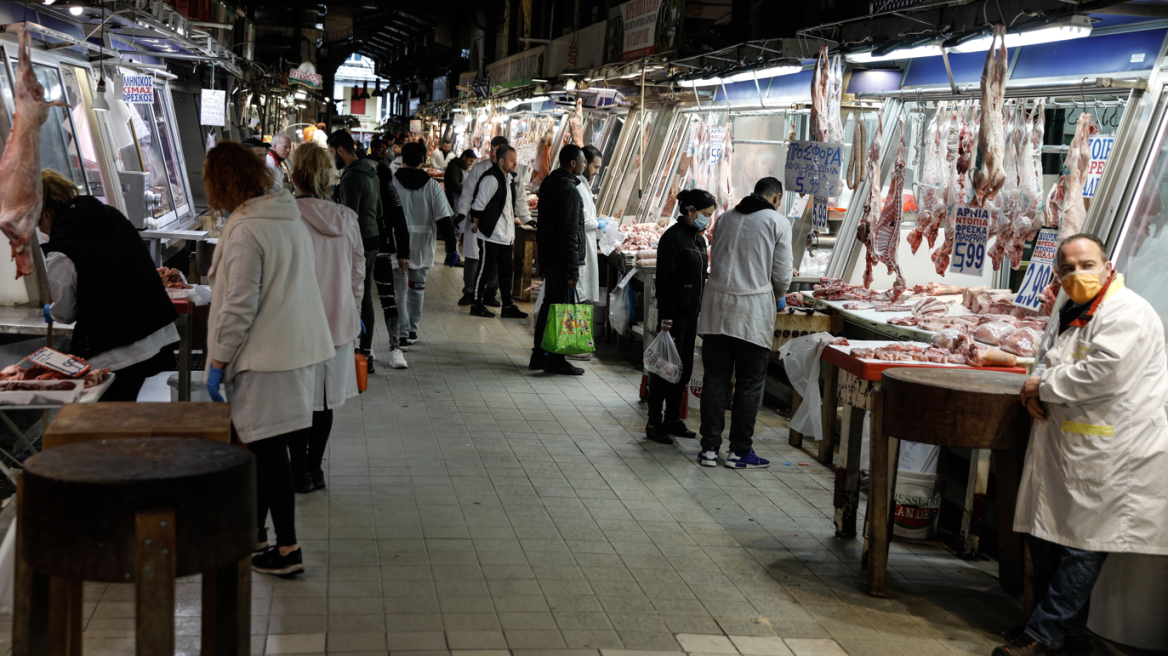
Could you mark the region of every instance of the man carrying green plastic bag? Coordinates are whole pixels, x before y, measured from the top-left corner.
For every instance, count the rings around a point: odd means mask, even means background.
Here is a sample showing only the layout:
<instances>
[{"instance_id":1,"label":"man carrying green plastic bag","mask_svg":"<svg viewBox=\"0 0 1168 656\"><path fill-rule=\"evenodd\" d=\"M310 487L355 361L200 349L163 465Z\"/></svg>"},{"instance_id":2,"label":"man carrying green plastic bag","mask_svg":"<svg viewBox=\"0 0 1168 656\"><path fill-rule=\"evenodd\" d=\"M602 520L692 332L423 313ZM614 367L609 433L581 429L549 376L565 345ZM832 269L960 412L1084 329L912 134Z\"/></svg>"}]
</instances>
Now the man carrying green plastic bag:
<instances>
[{"instance_id":1,"label":"man carrying green plastic bag","mask_svg":"<svg viewBox=\"0 0 1168 656\"><path fill-rule=\"evenodd\" d=\"M593 306L589 304L551 304L541 346L546 352L564 355L589 353L595 351L592 316ZM572 296L575 301L575 292L573 288Z\"/></svg>"}]
</instances>

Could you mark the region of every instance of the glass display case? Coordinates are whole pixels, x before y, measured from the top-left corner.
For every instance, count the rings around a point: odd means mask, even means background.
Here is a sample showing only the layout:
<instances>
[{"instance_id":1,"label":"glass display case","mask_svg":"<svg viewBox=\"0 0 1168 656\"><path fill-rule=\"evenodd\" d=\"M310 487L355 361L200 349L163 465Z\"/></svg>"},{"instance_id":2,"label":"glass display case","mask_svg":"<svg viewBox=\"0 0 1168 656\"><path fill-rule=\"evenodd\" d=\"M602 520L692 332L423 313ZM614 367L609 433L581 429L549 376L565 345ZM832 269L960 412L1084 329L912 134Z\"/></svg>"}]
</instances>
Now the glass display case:
<instances>
[{"instance_id":1,"label":"glass display case","mask_svg":"<svg viewBox=\"0 0 1168 656\"><path fill-rule=\"evenodd\" d=\"M41 158L43 168L49 168L69 178L81 187L88 188L82 158L78 148L77 132L72 119L72 111L58 106L52 106L49 111L49 117L41 131ZM32 66L38 81L44 88L44 98L46 102L69 100L66 96L66 89L58 65L34 61ZM14 111L11 80L6 80L9 84L4 85L4 97L6 109ZM17 60L9 55L10 70L15 71ZM73 100L79 101L79 95L74 95Z\"/></svg>"}]
</instances>

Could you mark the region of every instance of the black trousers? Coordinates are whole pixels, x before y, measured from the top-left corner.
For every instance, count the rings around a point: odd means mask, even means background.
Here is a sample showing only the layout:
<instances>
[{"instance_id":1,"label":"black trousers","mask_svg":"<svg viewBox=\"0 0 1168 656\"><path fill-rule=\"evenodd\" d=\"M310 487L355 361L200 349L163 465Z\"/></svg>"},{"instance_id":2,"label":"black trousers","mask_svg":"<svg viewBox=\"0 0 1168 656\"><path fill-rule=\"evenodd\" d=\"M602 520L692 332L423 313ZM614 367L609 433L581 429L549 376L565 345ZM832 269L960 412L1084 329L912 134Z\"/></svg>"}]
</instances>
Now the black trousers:
<instances>
[{"instance_id":1,"label":"black trousers","mask_svg":"<svg viewBox=\"0 0 1168 656\"><path fill-rule=\"evenodd\" d=\"M292 470L289 458L289 443L294 440L307 439L297 434L310 432L309 427L298 431L279 435L249 443L246 447L256 456L257 490L257 528L263 531L270 511L275 530L278 546L290 546L297 543L295 527L295 496Z\"/></svg>"},{"instance_id":2,"label":"black trousers","mask_svg":"<svg viewBox=\"0 0 1168 656\"><path fill-rule=\"evenodd\" d=\"M718 450L721 444L725 420L725 410L732 376L735 380L731 425L729 436L730 450L740 454L747 454L752 448L756 418L763 398L769 349L737 338L723 335L704 335L703 340L703 354L704 376L701 409L701 446L703 450Z\"/></svg>"},{"instance_id":3,"label":"black trousers","mask_svg":"<svg viewBox=\"0 0 1168 656\"><path fill-rule=\"evenodd\" d=\"M565 355L561 354L549 353L542 348L542 343L548 320L551 305L569 303L573 295L573 287L569 286L566 278L562 271L552 267L542 267L543 275L543 301L539 311L533 339L533 352L543 352L546 365L555 365L566 361Z\"/></svg>"},{"instance_id":4,"label":"black trousers","mask_svg":"<svg viewBox=\"0 0 1168 656\"><path fill-rule=\"evenodd\" d=\"M313 411L313 426L307 431L300 431L293 433L289 439L290 462L294 478L299 478L306 474L310 474L321 471L325 452L333 423L333 409L328 409L321 411Z\"/></svg>"},{"instance_id":5,"label":"black trousers","mask_svg":"<svg viewBox=\"0 0 1168 656\"><path fill-rule=\"evenodd\" d=\"M398 311L396 301L394 277L394 270L397 264L394 254L380 254L376 256L372 271L372 279L376 285L378 295L383 312L392 350L397 348L398 335L397 331L398 319ZM367 335L371 341L372 323L366 323Z\"/></svg>"},{"instance_id":6,"label":"black trousers","mask_svg":"<svg viewBox=\"0 0 1168 656\"><path fill-rule=\"evenodd\" d=\"M100 402L135 402L146 379L162 372L176 370L176 359L174 350L178 347L178 343L164 346L156 355L146 360L115 371L115 380L101 397Z\"/></svg>"},{"instance_id":7,"label":"black trousers","mask_svg":"<svg viewBox=\"0 0 1168 656\"><path fill-rule=\"evenodd\" d=\"M499 289L501 306L506 307L512 305L511 294L513 267L513 245L509 244L505 245L490 242L479 238L479 269L475 284L474 304L482 306L484 300L489 297L490 283L496 279Z\"/></svg>"},{"instance_id":8,"label":"black trousers","mask_svg":"<svg viewBox=\"0 0 1168 656\"><path fill-rule=\"evenodd\" d=\"M697 317L674 318L670 332L682 361L682 374L678 383L671 383L655 374L649 375L648 396L649 413L648 424L656 426L663 422L662 408L664 404L664 421L669 422L679 420L680 408L687 387L692 375L696 333Z\"/></svg>"},{"instance_id":9,"label":"black trousers","mask_svg":"<svg viewBox=\"0 0 1168 656\"><path fill-rule=\"evenodd\" d=\"M366 272L363 296L360 311L360 317L365 326L366 330L359 340L361 350L368 352L372 344L375 317L372 299L372 290L374 275L375 260L378 259L378 251L369 251L365 253Z\"/></svg>"}]
</instances>

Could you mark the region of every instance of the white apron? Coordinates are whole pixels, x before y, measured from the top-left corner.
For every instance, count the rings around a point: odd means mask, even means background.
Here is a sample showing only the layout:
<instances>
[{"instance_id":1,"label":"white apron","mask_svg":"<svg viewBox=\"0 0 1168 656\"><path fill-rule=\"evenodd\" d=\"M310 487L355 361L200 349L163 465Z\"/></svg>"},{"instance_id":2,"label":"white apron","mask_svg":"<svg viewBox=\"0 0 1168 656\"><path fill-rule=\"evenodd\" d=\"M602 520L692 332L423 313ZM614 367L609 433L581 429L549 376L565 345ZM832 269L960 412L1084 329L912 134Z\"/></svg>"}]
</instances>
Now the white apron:
<instances>
[{"instance_id":1,"label":"white apron","mask_svg":"<svg viewBox=\"0 0 1168 656\"><path fill-rule=\"evenodd\" d=\"M1083 327L1072 327L1039 349L1037 375L1041 375L1040 398L1046 407L1047 419L1034 421L1017 500L1014 529L1065 546L1091 551L1168 554L1168 421L1164 406L1168 393L1168 378L1162 322L1148 302L1123 286L1122 275L1117 275L1093 318Z\"/></svg>"},{"instance_id":2,"label":"white apron","mask_svg":"<svg viewBox=\"0 0 1168 656\"><path fill-rule=\"evenodd\" d=\"M581 271L577 289L579 300L594 303L599 302L598 269L598 232L599 224L590 184L581 178L577 188L583 202L585 220L584 225L585 240L583 245L584 251L584 266Z\"/></svg>"}]
</instances>

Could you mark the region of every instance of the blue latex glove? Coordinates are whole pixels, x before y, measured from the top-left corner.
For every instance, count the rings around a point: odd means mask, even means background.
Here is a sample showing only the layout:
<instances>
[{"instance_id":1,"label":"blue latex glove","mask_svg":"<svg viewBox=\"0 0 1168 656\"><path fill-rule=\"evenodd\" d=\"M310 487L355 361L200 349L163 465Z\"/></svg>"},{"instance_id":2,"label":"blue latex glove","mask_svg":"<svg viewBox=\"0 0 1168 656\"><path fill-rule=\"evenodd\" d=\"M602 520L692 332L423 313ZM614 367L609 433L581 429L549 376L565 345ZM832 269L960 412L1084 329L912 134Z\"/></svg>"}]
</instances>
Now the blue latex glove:
<instances>
[{"instance_id":1,"label":"blue latex glove","mask_svg":"<svg viewBox=\"0 0 1168 656\"><path fill-rule=\"evenodd\" d=\"M209 370L206 382L206 387L213 402L225 402L224 397L220 394L219 389L222 382L223 374L223 369L212 367Z\"/></svg>"},{"instance_id":2,"label":"blue latex glove","mask_svg":"<svg viewBox=\"0 0 1168 656\"><path fill-rule=\"evenodd\" d=\"M446 255L445 260L445 266L449 267L453 267L459 262L460 258L458 251L452 251Z\"/></svg>"},{"instance_id":3,"label":"blue latex glove","mask_svg":"<svg viewBox=\"0 0 1168 656\"><path fill-rule=\"evenodd\" d=\"M363 324L363 320L359 319L359 321L361 329L360 336L364 336L366 332L366 328L364 322Z\"/></svg>"},{"instance_id":4,"label":"blue latex glove","mask_svg":"<svg viewBox=\"0 0 1168 656\"><path fill-rule=\"evenodd\" d=\"M52 323L53 321L51 314L51 304L46 304L43 308L43 313L44 319L46 323Z\"/></svg>"},{"instance_id":5,"label":"blue latex glove","mask_svg":"<svg viewBox=\"0 0 1168 656\"><path fill-rule=\"evenodd\" d=\"M597 218L598 226L598 230L603 230L607 227L608 223L607 219L601 218Z\"/></svg>"},{"instance_id":6,"label":"blue latex glove","mask_svg":"<svg viewBox=\"0 0 1168 656\"><path fill-rule=\"evenodd\" d=\"M786 301L785 296L781 296L776 305L776 312L780 312L786 308Z\"/></svg>"}]
</instances>

